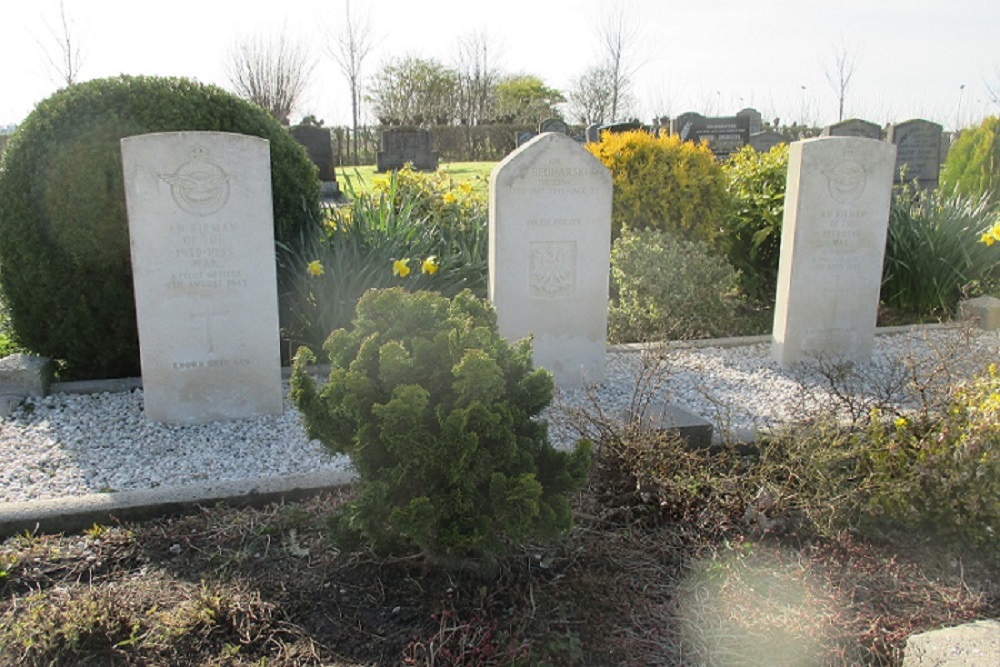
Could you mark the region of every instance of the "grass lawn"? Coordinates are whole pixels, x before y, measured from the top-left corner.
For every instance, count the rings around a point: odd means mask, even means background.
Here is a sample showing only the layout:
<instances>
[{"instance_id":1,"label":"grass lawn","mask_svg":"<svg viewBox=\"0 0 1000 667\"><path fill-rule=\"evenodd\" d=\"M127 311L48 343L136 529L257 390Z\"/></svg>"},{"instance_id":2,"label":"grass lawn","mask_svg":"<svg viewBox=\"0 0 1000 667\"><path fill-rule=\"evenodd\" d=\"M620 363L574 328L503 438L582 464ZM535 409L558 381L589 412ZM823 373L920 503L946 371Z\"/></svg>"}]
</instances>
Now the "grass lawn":
<instances>
[{"instance_id":1,"label":"grass lawn","mask_svg":"<svg viewBox=\"0 0 1000 667\"><path fill-rule=\"evenodd\" d=\"M439 171L450 177L456 186L460 185L465 182L470 182L475 190L485 195L488 193L488 185L490 173L496 162L457 162L453 163L441 163ZM346 190L348 182L353 189L360 192L370 191L377 179L387 179L389 174L375 174L375 165L340 167L336 176L342 185L342 190Z\"/></svg>"}]
</instances>

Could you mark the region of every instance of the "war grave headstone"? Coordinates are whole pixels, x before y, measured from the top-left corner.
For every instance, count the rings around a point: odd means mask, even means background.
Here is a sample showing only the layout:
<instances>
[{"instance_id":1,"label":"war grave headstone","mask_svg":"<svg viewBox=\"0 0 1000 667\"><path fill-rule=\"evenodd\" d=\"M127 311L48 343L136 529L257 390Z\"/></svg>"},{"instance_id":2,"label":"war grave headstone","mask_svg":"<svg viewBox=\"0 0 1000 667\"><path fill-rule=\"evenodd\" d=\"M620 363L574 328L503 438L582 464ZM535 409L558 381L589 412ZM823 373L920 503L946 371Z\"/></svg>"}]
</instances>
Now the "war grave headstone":
<instances>
[{"instance_id":1,"label":"war grave headstone","mask_svg":"<svg viewBox=\"0 0 1000 667\"><path fill-rule=\"evenodd\" d=\"M121 140L146 417L153 422L196 423L282 413L282 395L269 143L261 138L217 132L173 132L128 137Z\"/></svg>"},{"instance_id":2,"label":"war grave headstone","mask_svg":"<svg viewBox=\"0 0 1000 667\"><path fill-rule=\"evenodd\" d=\"M438 154L433 150L431 133L427 130L422 128L392 128L381 131L380 150L376 157L376 172L381 173L401 169L408 163L412 164L414 169L420 171L437 171L439 163Z\"/></svg>"},{"instance_id":3,"label":"war grave headstone","mask_svg":"<svg viewBox=\"0 0 1000 667\"><path fill-rule=\"evenodd\" d=\"M882 140L882 130L879 125L864 120L853 118L826 126L821 132L821 136L859 137Z\"/></svg>"},{"instance_id":4,"label":"war grave headstone","mask_svg":"<svg viewBox=\"0 0 1000 667\"><path fill-rule=\"evenodd\" d=\"M749 143L753 149L759 152L769 152L773 147L782 143L787 143L788 139L778 132L770 131L765 131L751 134L749 138Z\"/></svg>"},{"instance_id":5,"label":"war grave headstone","mask_svg":"<svg viewBox=\"0 0 1000 667\"><path fill-rule=\"evenodd\" d=\"M862 363L868 361L873 347L891 194L895 147L887 142L851 137L822 137L791 143L790 148L771 354L783 366L820 358Z\"/></svg>"},{"instance_id":6,"label":"war grave headstone","mask_svg":"<svg viewBox=\"0 0 1000 667\"><path fill-rule=\"evenodd\" d=\"M707 141L710 148L718 160L725 160L732 154L738 151L750 141L750 115L726 117L706 117L696 113L688 112L671 120L671 134L679 136L682 141L692 141L696 143Z\"/></svg>"},{"instance_id":7,"label":"war grave headstone","mask_svg":"<svg viewBox=\"0 0 1000 667\"><path fill-rule=\"evenodd\" d=\"M573 387L602 380L605 374L610 253L612 183L609 170L573 139L559 133L539 135L507 156L491 172L489 215L489 296L496 309L500 334L512 341L532 334L534 364L550 371L559 387Z\"/></svg>"},{"instance_id":8,"label":"war grave headstone","mask_svg":"<svg viewBox=\"0 0 1000 667\"><path fill-rule=\"evenodd\" d=\"M300 125L290 129L290 133L295 140L305 148L310 159L318 170L318 176L321 183L321 196L325 199L340 197L339 186L336 180L333 150L330 129L308 125Z\"/></svg>"},{"instance_id":9,"label":"war grave headstone","mask_svg":"<svg viewBox=\"0 0 1000 667\"><path fill-rule=\"evenodd\" d=\"M915 180L921 189L935 189L938 184L941 159L942 126L926 120L916 119L889 126L887 141L895 145L897 149L895 171L895 183L900 184L904 182L911 183Z\"/></svg>"}]
</instances>

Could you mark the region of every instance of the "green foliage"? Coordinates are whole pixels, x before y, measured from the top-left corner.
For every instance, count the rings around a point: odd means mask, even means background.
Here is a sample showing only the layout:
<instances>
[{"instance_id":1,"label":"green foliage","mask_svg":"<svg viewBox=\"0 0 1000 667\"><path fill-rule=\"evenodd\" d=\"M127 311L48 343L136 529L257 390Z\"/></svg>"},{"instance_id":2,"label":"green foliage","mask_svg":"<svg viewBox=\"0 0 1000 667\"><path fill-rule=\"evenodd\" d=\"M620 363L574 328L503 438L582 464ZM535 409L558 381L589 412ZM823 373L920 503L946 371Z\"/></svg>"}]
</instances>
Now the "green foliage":
<instances>
[{"instance_id":1,"label":"green foliage","mask_svg":"<svg viewBox=\"0 0 1000 667\"><path fill-rule=\"evenodd\" d=\"M405 169L377 182L372 192L358 193L348 189L350 205L331 210L323 233L306 238L296 247L285 248L280 260L294 280L289 282L289 290L284 299L291 310L285 337L318 351L331 330L349 327L359 300L368 289L399 286L409 290L432 290L451 297L466 289L485 297L487 277L487 213L484 199L467 182L455 188L443 174L423 174Z\"/></svg>"},{"instance_id":2,"label":"green foliage","mask_svg":"<svg viewBox=\"0 0 1000 667\"><path fill-rule=\"evenodd\" d=\"M457 113L455 102L459 95L460 77L457 71L435 60L408 56L390 62L375 74L369 92L368 99L381 125L412 125L417 126L427 124L447 125L454 120Z\"/></svg>"},{"instance_id":3,"label":"green foliage","mask_svg":"<svg viewBox=\"0 0 1000 667\"><path fill-rule=\"evenodd\" d=\"M732 206L729 215L725 217L721 243L732 266L740 271L740 288L742 293L755 302L766 304L774 302L776 290L788 160L788 144L779 144L766 153L761 153L748 146L730 157L725 166Z\"/></svg>"},{"instance_id":4,"label":"green foliage","mask_svg":"<svg viewBox=\"0 0 1000 667\"><path fill-rule=\"evenodd\" d=\"M917 419L896 418L891 425L874 418L865 435L865 463L880 483L872 485L869 513L885 515L918 529L929 529L959 538L996 555L1000 547L1000 376L994 364L981 376L966 384L957 387L947 411L937 417Z\"/></svg>"},{"instance_id":5,"label":"green foliage","mask_svg":"<svg viewBox=\"0 0 1000 667\"><path fill-rule=\"evenodd\" d=\"M497 120L502 123L521 123L534 125L547 118L561 117L556 106L566 100L558 90L548 88L540 78L530 75L514 75L503 78L496 86Z\"/></svg>"},{"instance_id":6,"label":"green foliage","mask_svg":"<svg viewBox=\"0 0 1000 667\"><path fill-rule=\"evenodd\" d=\"M69 86L40 103L9 140L0 177L0 283L16 337L28 349L66 362L69 377L115 377L139 374L139 359L119 139L144 133L189 130L235 132L269 139L276 239L288 243L300 239L311 220L318 219L319 186L314 168L303 150L266 112L218 88L180 79L123 76Z\"/></svg>"},{"instance_id":7,"label":"green foliage","mask_svg":"<svg viewBox=\"0 0 1000 667\"><path fill-rule=\"evenodd\" d=\"M556 451L548 441L546 423L536 419L552 399L553 386L550 374L532 368L529 341L509 345L498 333L495 314L488 304L465 291L451 300L430 292L411 293L398 288L368 292L359 302L354 330L334 330L325 346L332 366L328 383L318 388L305 367L316 359L307 349L300 349L293 368L292 394L310 436L321 440L332 452L347 452L360 477L359 496L348 511L347 524L379 548L408 541L433 560L454 563L465 558L488 558L503 551L508 539L557 535L569 529L572 514L565 494L583 483L589 469L589 446L581 442L572 454Z\"/></svg>"},{"instance_id":8,"label":"green foliage","mask_svg":"<svg viewBox=\"0 0 1000 667\"><path fill-rule=\"evenodd\" d=\"M941 174L941 189L949 194L957 193L976 200L986 196L992 204L1000 204L1000 117L993 116L985 119L979 127L963 131L955 143L950 149Z\"/></svg>"},{"instance_id":9,"label":"green foliage","mask_svg":"<svg viewBox=\"0 0 1000 667\"><path fill-rule=\"evenodd\" d=\"M736 297L737 273L724 261L710 255L705 244L678 239L668 233L653 229L637 231L625 228L613 245L611 256L611 274L615 295L609 307L609 336L612 342L619 343L668 338L683 339L729 335L734 332L739 302Z\"/></svg>"},{"instance_id":10,"label":"green foliage","mask_svg":"<svg viewBox=\"0 0 1000 667\"><path fill-rule=\"evenodd\" d=\"M964 296L975 295L997 278L997 270L1000 263L1000 246L982 243L983 236L996 222L996 210L985 197L975 200L960 194L945 195L940 192L915 194L909 186L897 189L891 205L880 300L886 305L910 313L929 316L953 314L959 300Z\"/></svg>"},{"instance_id":11,"label":"green foliage","mask_svg":"<svg viewBox=\"0 0 1000 667\"><path fill-rule=\"evenodd\" d=\"M706 144L697 145L681 141L676 135L655 137L643 131L604 133L600 142L585 145L612 173L614 190L612 219L613 238L617 238L623 226L639 229L653 228L671 232L692 241L715 242L728 205L725 174Z\"/></svg>"}]
</instances>

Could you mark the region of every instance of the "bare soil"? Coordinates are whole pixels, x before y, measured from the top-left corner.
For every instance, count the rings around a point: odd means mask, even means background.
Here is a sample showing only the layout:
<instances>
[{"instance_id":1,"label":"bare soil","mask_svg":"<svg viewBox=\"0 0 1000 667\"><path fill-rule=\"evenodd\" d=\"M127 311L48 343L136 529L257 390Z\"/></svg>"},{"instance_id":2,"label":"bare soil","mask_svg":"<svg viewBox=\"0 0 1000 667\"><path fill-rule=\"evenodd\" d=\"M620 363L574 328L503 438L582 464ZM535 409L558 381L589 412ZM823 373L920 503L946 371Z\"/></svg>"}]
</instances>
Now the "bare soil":
<instances>
[{"instance_id":1,"label":"bare soil","mask_svg":"<svg viewBox=\"0 0 1000 667\"><path fill-rule=\"evenodd\" d=\"M382 665L814 665L899 664L907 635L980 617L1000 617L1000 594L994 572L967 554L949 553L943 546L915 541L902 548L874 544L849 533L826 539L758 535L737 520L712 515L711 528L630 497L610 498L608 487L597 485L576 497L577 523L567 540L553 545L519 545L494 576L429 568L417 555L376 556L363 550L341 550L331 541L326 519L349 497L350 489L294 504L278 504L259 509L211 507L189 515L92 529L80 535L21 535L0 545L0 665L329 665L343 667Z\"/></svg>"}]
</instances>

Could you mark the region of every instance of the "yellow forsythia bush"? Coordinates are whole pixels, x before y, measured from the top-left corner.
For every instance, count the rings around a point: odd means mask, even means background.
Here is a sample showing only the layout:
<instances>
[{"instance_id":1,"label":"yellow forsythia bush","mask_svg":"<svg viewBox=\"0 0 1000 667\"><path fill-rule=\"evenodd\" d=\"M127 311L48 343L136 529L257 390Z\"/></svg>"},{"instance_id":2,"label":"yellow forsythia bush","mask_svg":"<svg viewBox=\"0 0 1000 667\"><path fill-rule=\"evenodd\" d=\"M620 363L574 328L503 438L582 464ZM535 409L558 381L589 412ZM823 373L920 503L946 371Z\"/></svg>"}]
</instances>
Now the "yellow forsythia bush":
<instances>
[{"instance_id":1,"label":"yellow forsythia bush","mask_svg":"<svg viewBox=\"0 0 1000 667\"><path fill-rule=\"evenodd\" d=\"M728 205L727 180L724 172L707 145L681 141L677 136L654 136L641 130L621 133L603 133L600 142L585 145L612 173L614 189L612 221L614 238L618 237L623 225L636 230L652 228L674 233L690 241L707 242L714 247Z\"/></svg>"}]
</instances>

